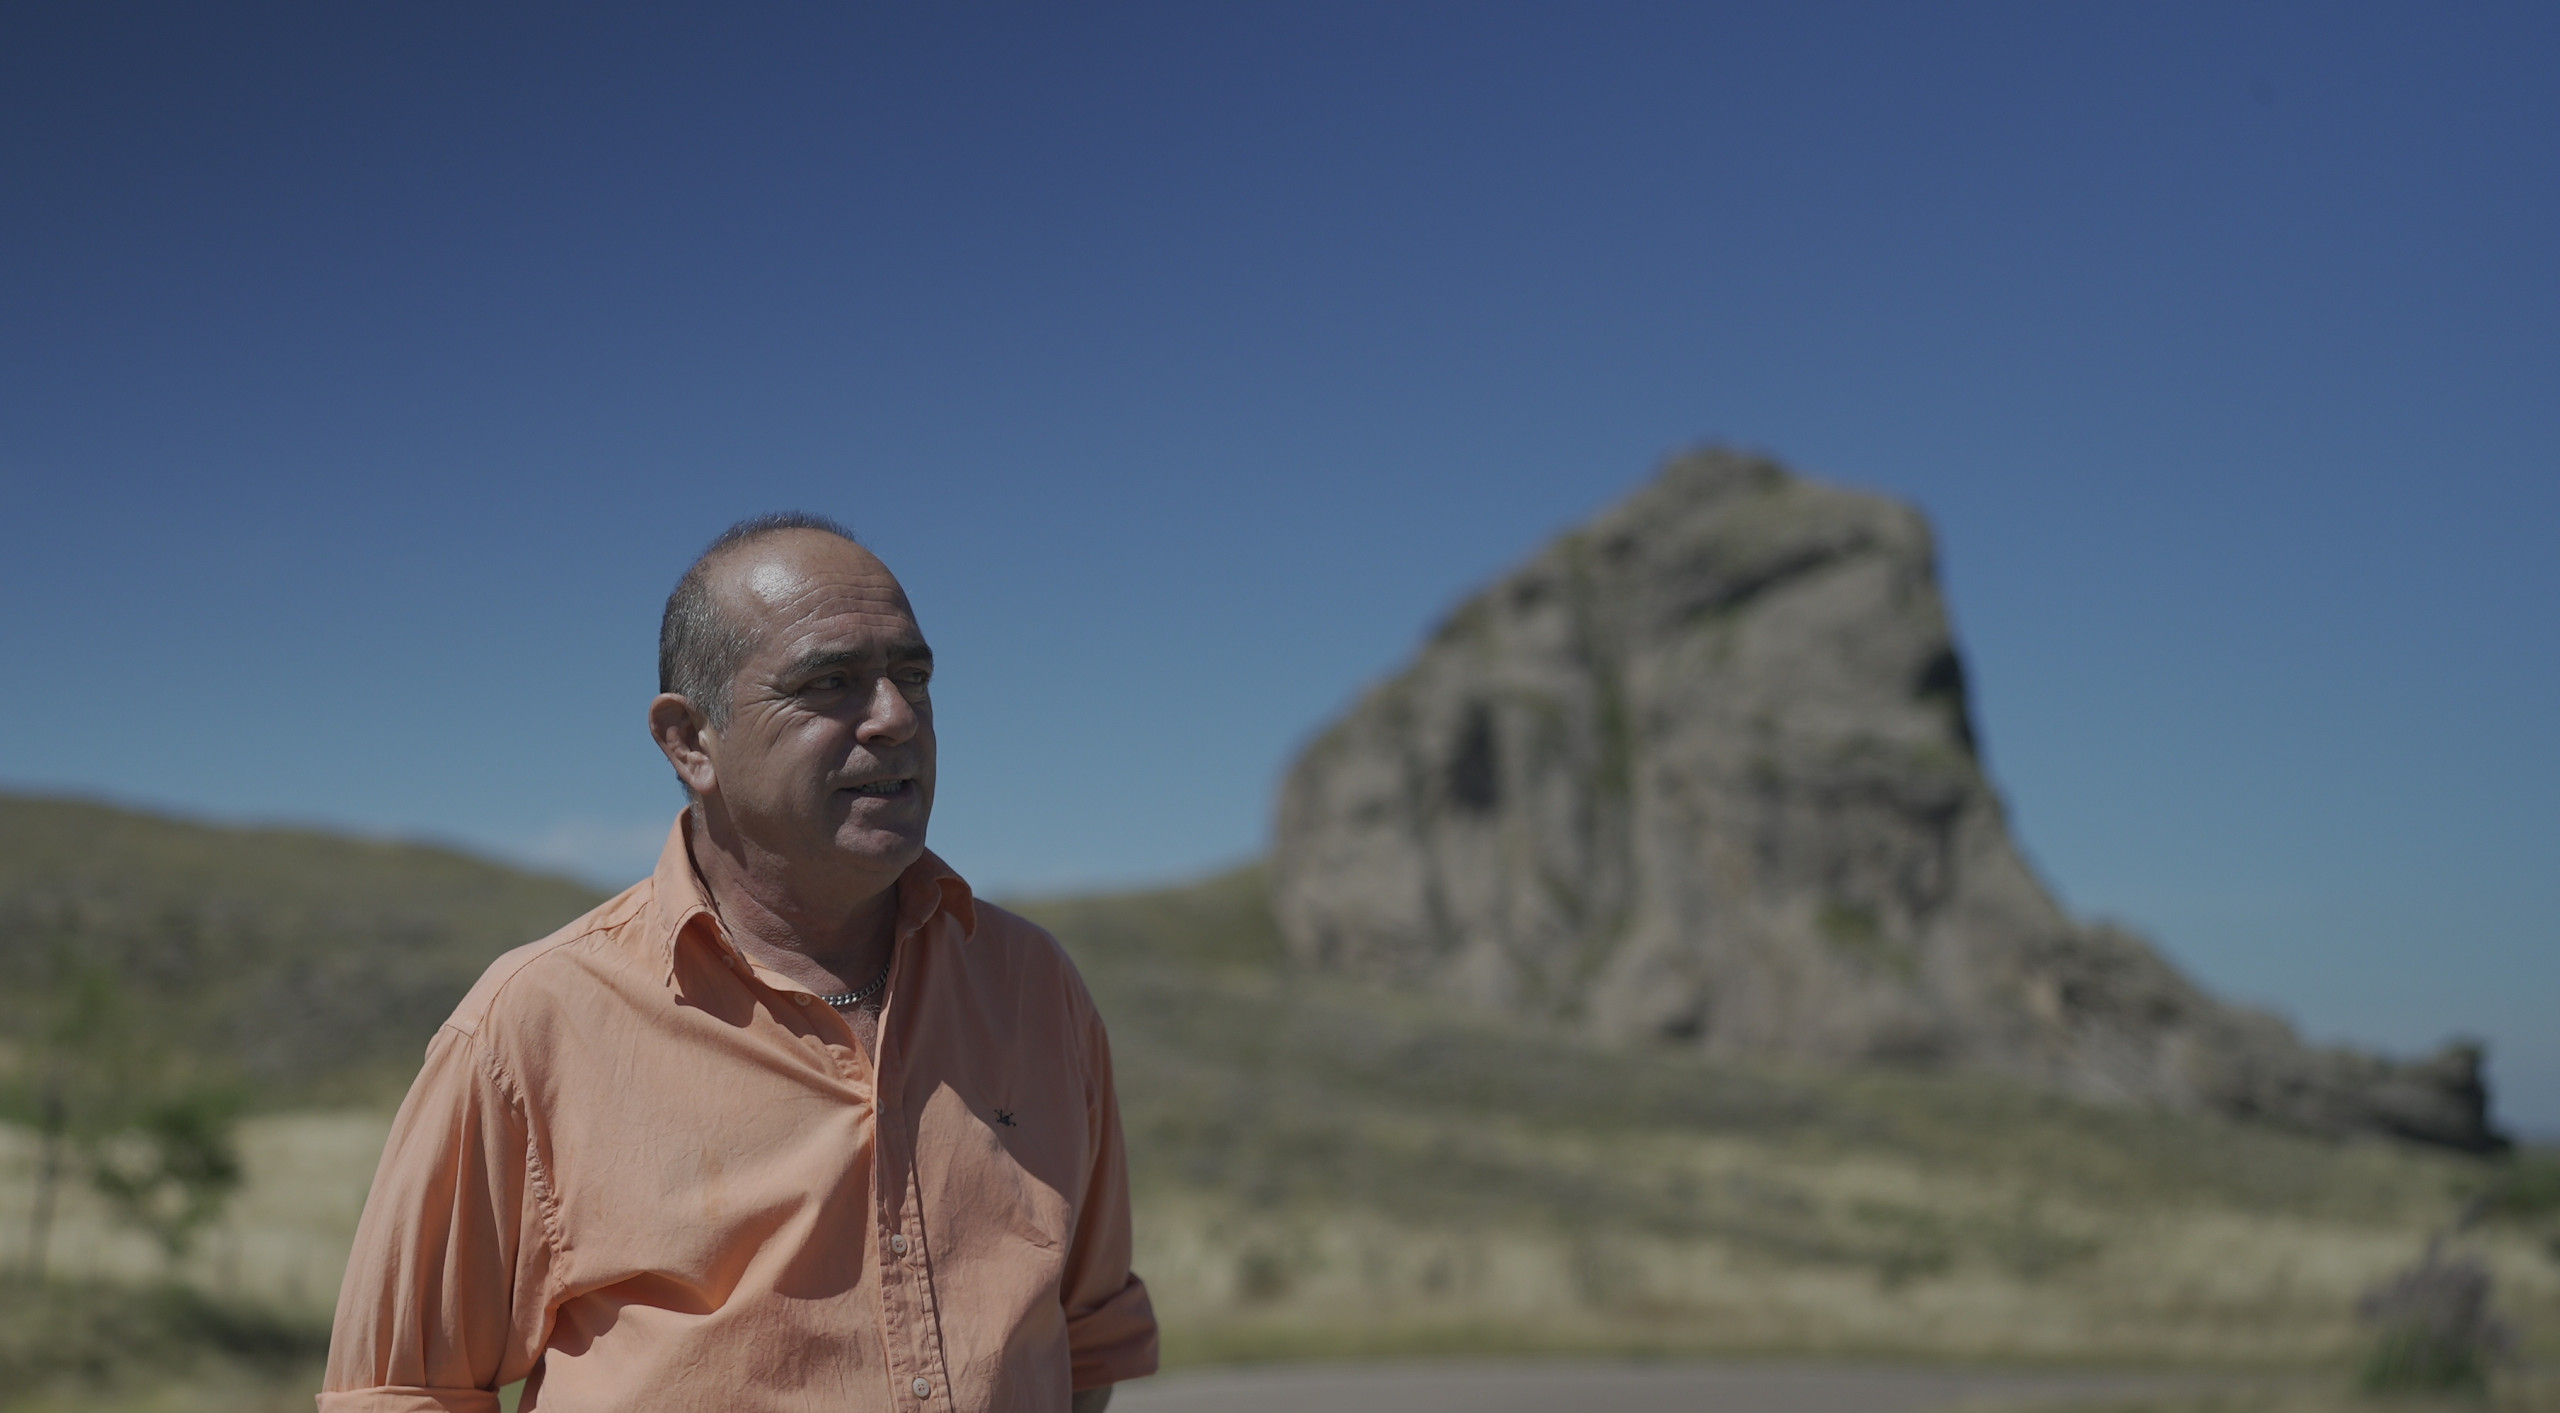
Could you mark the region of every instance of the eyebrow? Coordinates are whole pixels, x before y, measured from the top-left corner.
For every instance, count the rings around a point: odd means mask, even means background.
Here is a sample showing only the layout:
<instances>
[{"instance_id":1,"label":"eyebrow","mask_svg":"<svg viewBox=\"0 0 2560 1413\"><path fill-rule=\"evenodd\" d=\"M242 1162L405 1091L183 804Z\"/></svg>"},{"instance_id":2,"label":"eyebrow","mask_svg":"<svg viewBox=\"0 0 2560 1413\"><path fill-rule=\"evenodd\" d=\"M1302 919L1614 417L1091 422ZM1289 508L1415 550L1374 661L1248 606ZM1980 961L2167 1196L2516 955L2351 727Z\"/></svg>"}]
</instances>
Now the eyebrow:
<instances>
[{"instance_id":1,"label":"eyebrow","mask_svg":"<svg viewBox=\"0 0 2560 1413\"><path fill-rule=\"evenodd\" d=\"M786 671L786 677L798 678L836 667L861 664L873 656L869 651L856 649L839 649L809 654L795 661ZM884 654L889 664L920 663L929 666L934 662L931 647L920 640L904 640L890 645Z\"/></svg>"}]
</instances>

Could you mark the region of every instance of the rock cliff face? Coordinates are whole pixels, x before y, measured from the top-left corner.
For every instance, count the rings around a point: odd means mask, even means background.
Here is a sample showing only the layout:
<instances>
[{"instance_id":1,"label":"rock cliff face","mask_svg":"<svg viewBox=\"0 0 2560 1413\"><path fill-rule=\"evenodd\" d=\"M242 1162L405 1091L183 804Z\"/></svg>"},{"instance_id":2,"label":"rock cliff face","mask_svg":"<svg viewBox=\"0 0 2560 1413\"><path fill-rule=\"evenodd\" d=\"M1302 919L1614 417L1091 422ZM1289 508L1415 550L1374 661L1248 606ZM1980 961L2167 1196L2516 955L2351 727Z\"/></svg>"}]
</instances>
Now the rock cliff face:
<instances>
[{"instance_id":1,"label":"rock cliff face","mask_svg":"<svg viewBox=\"0 0 2560 1413\"><path fill-rule=\"evenodd\" d=\"M2086 1093L2217 1109L2325 1131L2380 1131L2469 1149L2495 1147L2475 1051L2457 1047L2417 1064L2304 1046L2280 1020L2215 1002L2134 936L2068 918L2022 861L1982 767L1924 520L1906 505L1801 479L1764 460L1713 450L1675 459L1651 485L1458 608L1406 671L1376 688L1308 748L1285 782L1273 861L1276 911L1291 949L1305 961L1585 1026L1601 1035L1820 1061L1955 1064L2025 1075Z\"/></svg>"}]
</instances>

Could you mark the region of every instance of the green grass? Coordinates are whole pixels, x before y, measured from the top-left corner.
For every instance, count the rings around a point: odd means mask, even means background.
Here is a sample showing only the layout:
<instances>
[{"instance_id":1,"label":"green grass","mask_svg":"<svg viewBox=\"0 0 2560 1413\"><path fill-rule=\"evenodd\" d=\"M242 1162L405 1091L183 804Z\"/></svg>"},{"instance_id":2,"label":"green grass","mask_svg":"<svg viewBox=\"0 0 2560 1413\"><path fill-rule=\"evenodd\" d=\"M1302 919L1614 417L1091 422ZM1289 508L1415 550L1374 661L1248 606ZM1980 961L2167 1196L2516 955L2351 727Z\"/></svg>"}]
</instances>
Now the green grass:
<instances>
[{"instance_id":1,"label":"green grass","mask_svg":"<svg viewBox=\"0 0 2560 1413\"><path fill-rule=\"evenodd\" d=\"M179 1407L213 1413L308 1407L326 1352L326 1322L280 1314L249 1300L219 1300L181 1284L133 1286L93 1281L54 1281L38 1287L21 1280L0 1284L0 1388L10 1409L136 1410Z\"/></svg>"}]
</instances>

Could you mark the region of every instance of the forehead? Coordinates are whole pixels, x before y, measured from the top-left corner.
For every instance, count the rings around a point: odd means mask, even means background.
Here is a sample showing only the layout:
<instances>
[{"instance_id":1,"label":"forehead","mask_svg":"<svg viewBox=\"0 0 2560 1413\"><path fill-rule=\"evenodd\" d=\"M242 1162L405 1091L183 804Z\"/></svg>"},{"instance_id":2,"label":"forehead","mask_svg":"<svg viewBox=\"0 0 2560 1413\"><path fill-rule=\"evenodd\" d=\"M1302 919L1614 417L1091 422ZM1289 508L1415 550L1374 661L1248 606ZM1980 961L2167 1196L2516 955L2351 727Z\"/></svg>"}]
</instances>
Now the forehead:
<instances>
[{"instance_id":1,"label":"forehead","mask_svg":"<svg viewBox=\"0 0 2560 1413\"><path fill-rule=\"evenodd\" d=\"M793 531L740 547L733 563L723 567L725 606L752 640L751 660L799 656L815 650L881 650L921 642L921 634L904 591L885 565L867 551L829 535Z\"/></svg>"}]
</instances>

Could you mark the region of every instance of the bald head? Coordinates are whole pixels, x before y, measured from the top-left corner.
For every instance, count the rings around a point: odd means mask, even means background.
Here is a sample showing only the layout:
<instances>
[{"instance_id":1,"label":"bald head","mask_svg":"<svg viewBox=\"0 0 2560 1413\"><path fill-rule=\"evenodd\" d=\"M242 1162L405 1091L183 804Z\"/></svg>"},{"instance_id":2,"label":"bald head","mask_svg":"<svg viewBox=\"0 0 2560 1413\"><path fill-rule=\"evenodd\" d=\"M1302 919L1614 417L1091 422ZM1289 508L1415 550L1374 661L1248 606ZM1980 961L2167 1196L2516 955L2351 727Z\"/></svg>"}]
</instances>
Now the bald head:
<instances>
[{"instance_id":1,"label":"bald head","mask_svg":"<svg viewBox=\"0 0 2560 1413\"><path fill-rule=\"evenodd\" d=\"M829 518L804 512L782 512L742 520L719 535L689 567L665 603L659 646L659 691L685 697L715 730L728 725L736 676L754 646L753 613L740 613L742 593L773 604L793 593L798 581L793 555L754 555L757 548L780 549L782 538L831 537L870 559L849 530Z\"/></svg>"}]
</instances>

